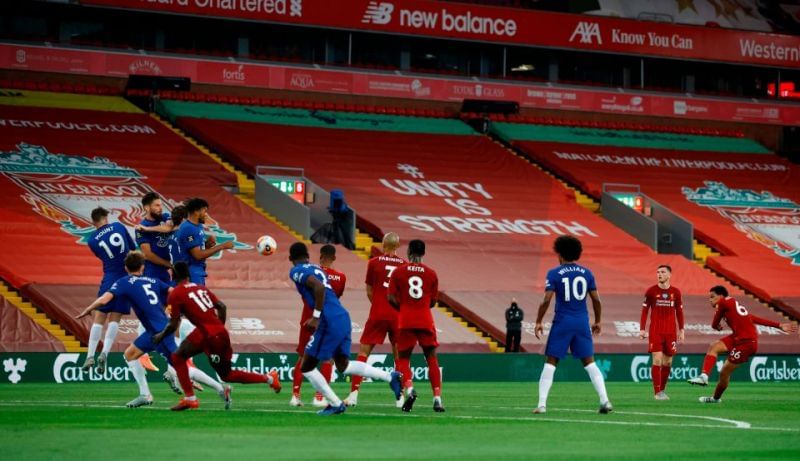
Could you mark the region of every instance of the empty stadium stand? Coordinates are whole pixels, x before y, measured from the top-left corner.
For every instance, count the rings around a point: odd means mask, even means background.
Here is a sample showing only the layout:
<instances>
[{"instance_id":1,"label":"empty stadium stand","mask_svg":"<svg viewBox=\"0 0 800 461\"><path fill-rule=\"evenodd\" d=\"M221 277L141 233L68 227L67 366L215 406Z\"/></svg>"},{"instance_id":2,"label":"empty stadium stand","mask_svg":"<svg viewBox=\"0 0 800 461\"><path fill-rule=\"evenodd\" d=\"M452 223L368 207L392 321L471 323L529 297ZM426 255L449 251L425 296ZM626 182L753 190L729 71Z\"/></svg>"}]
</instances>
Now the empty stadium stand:
<instances>
[{"instance_id":1,"label":"empty stadium stand","mask_svg":"<svg viewBox=\"0 0 800 461\"><path fill-rule=\"evenodd\" d=\"M511 142L538 162L596 198L600 196L604 182L640 185L643 192L692 222L697 237L722 253L707 260L708 266L761 298L782 308L796 318L800 315L800 286L796 282L800 274L800 241L797 236L800 220L800 170L793 164L745 138L735 138L684 136L676 140L665 140L663 134L634 138L625 132L605 133L601 130L565 129L553 134L553 127L497 123L494 129L498 136Z\"/></svg>"},{"instance_id":2,"label":"empty stadium stand","mask_svg":"<svg viewBox=\"0 0 800 461\"><path fill-rule=\"evenodd\" d=\"M595 271L605 303L603 325L607 334L598 339L597 350L604 352L637 352L643 347L630 339L638 334L638 318L643 290L653 284L655 265L667 262L675 268L675 284L686 293L688 329L686 352L702 352L717 333L705 328L712 314L707 302L707 289L721 280L682 257L657 255L603 219L576 204L574 193L540 170L486 137L470 131L460 121L326 111L162 101L159 111L183 129L252 175L259 165L302 167L307 176L323 187L344 189L350 203L364 220L361 225L377 234L398 230L402 239L423 238L429 243L427 262L439 272L443 299L471 321L497 337L504 328L503 311L513 296L519 299L528 316L522 343L527 350L539 353L543 343L534 339L532 322L547 270L558 263L551 250L553 238L568 232L582 237L585 247L585 263ZM787 351L790 346L781 334L772 332L762 347L773 352ZM750 307L761 316L777 317L757 302Z\"/></svg>"},{"instance_id":3,"label":"empty stadium stand","mask_svg":"<svg viewBox=\"0 0 800 461\"><path fill-rule=\"evenodd\" d=\"M283 252L272 258L259 257L251 247L260 235L269 234L276 239L280 248L286 248L297 239L225 189L237 187L238 177L155 118L126 106L129 111L117 111L126 105L120 98L87 98L86 109L58 107L57 97L47 108L48 94L32 94L14 99L19 105L8 105L0 98L0 190L5 198L0 221L3 237L0 243L0 276L33 301L41 310L85 343L90 320L75 321L73 315L94 299L101 266L81 241L92 229L87 214L99 204L113 211L111 215L129 226L141 217L140 197L152 189L174 203L190 196L202 196L211 203L209 223L219 242L234 239L238 248L209 263L209 284L230 306L231 327L236 349L243 352L284 351L295 350L300 310L299 298L287 277L289 265ZM349 251L341 251L336 265L351 278L345 300L357 324L365 319L369 304L361 288L366 263ZM436 312L446 351L488 351L487 343L445 314ZM135 321L122 324L118 350L135 336ZM24 105L25 98L37 103Z\"/></svg>"}]
</instances>

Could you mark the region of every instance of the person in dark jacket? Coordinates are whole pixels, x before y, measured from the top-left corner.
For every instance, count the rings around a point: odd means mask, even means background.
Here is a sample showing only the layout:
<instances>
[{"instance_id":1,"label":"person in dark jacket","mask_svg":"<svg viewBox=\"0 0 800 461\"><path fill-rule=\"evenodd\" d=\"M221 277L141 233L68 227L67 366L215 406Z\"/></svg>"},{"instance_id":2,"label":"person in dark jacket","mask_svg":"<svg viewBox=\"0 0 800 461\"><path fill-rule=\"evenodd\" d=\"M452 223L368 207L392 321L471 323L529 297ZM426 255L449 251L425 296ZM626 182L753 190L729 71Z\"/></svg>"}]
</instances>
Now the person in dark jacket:
<instances>
[{"instance_id":1,"label":"person in dark jacket","mask_svg":"<svg viewBox=\"0 0 800 461\"><path fill-rule=\"evenodd\" d=\"M506 325L507 330L506 335L505 352L519 352L520 350L522 323L524 317L524 313L518 306L515 300L512 299L512 302L509 308L505 311Z\"/></svg>"}]
</instances>

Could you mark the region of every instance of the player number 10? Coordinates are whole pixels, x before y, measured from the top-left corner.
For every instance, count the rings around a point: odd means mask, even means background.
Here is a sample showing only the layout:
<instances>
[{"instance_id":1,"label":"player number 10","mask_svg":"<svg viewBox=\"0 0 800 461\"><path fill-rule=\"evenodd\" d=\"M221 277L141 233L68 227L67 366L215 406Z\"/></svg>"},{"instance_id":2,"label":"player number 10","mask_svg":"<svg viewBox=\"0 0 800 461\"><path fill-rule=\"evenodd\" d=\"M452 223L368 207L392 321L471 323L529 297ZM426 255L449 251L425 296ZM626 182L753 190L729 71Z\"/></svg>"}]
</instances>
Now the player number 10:
<instances>
[{"instance_id":1,"label":"player number 10","mask_svg":"<svg viewBox=\"0 0 800 461\"><path fill-rule=\"evenodd\" d=\"M584 300L587 293L587 282L585 278L580 275L572 280L572 285L570 288L570 279L566 277L562 278L562 282L564 285L564 296L566 302L570 302L573 298L578 301Z\"/></svg>"},{"instance_id":2,"label":"player number 10","mask_svg":"<svg viewBox=\"0 0 800 461\"><path fill-rule=\"evenodd\" d=\"M189 292L188 295L198 306L203 312L205 312L213 307L213 303L209 296L207 291L203 290L199 290L196 292Z\"/></svg>"}]
</instances>

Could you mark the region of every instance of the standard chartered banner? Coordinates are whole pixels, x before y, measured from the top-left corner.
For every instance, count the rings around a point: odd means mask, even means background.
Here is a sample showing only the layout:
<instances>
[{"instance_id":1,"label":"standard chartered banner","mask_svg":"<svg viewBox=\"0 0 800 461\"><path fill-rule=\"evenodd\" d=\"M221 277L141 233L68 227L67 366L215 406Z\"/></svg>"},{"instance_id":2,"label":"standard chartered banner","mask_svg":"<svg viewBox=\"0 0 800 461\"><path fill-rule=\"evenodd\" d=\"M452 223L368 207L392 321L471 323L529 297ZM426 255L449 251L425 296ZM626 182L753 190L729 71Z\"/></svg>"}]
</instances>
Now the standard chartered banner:
<instances>
[{"instance_id":1,"label":"standard chartered banner","mask_svg":"<svg viewBox=\"0 0 800 461\"><path fill-rule=\"evenodd\" d=\"M93 369L84 372L81 368L85 355L74 353L1 353L0 384L45 383L125 382L134 380L120 353L110 354L107 370L101 376ZM440 354L439 361L445 381L509 381L532 382L538 379L543 363L543 356L530 354ZM771 355L754 357L734 373L732 380L758 382L800 382L800 355ZM650 355L617 354L596 356L597 363L607 380L618 382L648 382L650 378ZM282 381L290 381L297 358L295 354L266 353L262 354L234 354L234 368L260 373L277 370ZM671 379L683 380L699 375L704 355L687 355L674 358ZM587 375L577 360L566 360L557 368L556 381L585 381ZM422 355L415 355L412 360L413 380L428 381L428 370ZM374 366L389 370L395 365L389 354L373 354L368 361ZM195 364L213 375L213 371L203 355L195 358ZM154 361L163 371L167 366L161 357L154 357ZM149 372L148 377L154 381L161 380L162 373ZM720 358L716 365L718 371L725 360ZM344 378L334 373L334 381L340 381Z\"/></svg>"}]
</instances>

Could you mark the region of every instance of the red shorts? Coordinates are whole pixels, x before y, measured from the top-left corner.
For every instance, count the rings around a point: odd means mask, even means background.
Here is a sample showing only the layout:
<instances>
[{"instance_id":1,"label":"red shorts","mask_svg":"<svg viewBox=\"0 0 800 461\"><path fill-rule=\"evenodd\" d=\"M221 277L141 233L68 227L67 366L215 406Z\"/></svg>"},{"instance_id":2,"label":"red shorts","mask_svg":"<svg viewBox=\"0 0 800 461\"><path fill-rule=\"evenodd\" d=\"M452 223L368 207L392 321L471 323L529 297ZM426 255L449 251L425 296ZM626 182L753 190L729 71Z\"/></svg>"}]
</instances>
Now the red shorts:
<instances>
[{"instance_id":1,"label":"red shorts","mask_svg":"<svg viewBox=\"0 0 800 461\"><path fill-rule=\"evenodd\" d=\"M427 329L399 329L396 341L397 349L400 351L412 350L417 343L422 347L439 347L435 329L431 330Z\"/></svg>"},{"instance_id":2,"label":"red shorts","mask_svg":"<svg viewBox=\"0 0 800 461\"><path fill-rule=\"evenodd\" d=\"M305 349L308 342L313 334L313 332L307 328L302 322L300 328L298 341L298 345L296 351L298 355L304 355Z\"/></svg>"},{"instance_id":3,"label":"red shorts","mask_svg":"<svg viewBox=\"0 0 800 461\"><path fill-rule=\"evenodd\" d=\"M371 317L369 317L364 327L360 340L360 344L375 345L383 344L388 334L390 344L395 344L398 333L397 322L396 320L376 320Z\"/></svg>"},{"instance_id":4,"label":"red shorts","mask_svg":"<svg viewBox=\"0 0 800 461\"><path fill-rule=\"evenodd\" d=\"M202 350L208 357L211 364L215 369L220 365L229 367L231 362L233 352L231 346L228 332L224 330L212 336L208 336L197 327L186 337L184 341L188 341L198 348Z\"/></svg>"},{"instance_id":5,"label":"red shorts","mask_svg":"<svg viewBox=\"0 0 800 461\"><path fill-rule=\"evenodd\" d=\"M677 352L677 341L676 334L672 333L652 333L649 338L649 347L648 352L652 353L656 352L660 352L668 356L674 356Z\"/></svg>"},{"instance_id":6,"label":"red shorts","mask_svg":"<svg viewBox=\"0 0 800 461\"><path fill-rule=\"evenodd\" d=\"M737 340L732 334L721 339L728 351L728 360L734 364L741 364L747 362L749 358L757 353L757 341L752 339L747 339Z\"/></svg>"}]
</instances>

